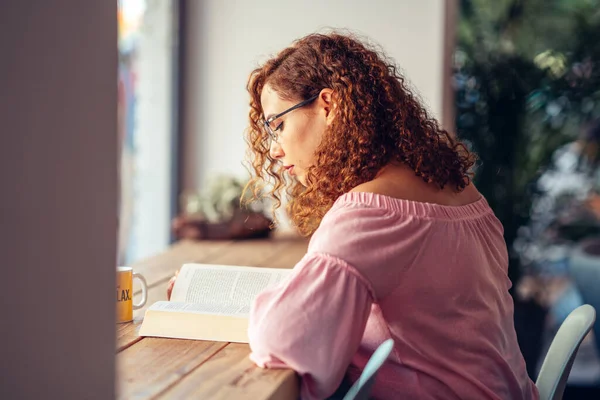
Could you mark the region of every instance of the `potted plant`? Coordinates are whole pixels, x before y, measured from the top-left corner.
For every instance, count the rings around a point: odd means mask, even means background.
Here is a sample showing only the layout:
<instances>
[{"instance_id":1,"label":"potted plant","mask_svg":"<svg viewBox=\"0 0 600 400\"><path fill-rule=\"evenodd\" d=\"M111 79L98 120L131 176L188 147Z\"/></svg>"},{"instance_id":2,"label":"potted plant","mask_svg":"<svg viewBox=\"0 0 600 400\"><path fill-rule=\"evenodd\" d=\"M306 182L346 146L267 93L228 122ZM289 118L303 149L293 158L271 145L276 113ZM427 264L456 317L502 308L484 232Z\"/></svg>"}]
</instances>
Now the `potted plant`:
<instances>
[{"instance_id":1,"label":"potted plant","mask_svg":"<svg viewBox=\"0 0 600 400\"><path fill-rule=\"evenodd\" d=\"M252 207L247 208L243 206L244 202L242 196L247 182L228 175L220 175L212 178L203 192L195 191L186 191L180 195L180 214L173 220L172 225L173 234L177 239L214 240L264 238L269 236L273 227L273 221L263 213L264 205L260 202L253 203Z\"/></svg>"}]
</instances>

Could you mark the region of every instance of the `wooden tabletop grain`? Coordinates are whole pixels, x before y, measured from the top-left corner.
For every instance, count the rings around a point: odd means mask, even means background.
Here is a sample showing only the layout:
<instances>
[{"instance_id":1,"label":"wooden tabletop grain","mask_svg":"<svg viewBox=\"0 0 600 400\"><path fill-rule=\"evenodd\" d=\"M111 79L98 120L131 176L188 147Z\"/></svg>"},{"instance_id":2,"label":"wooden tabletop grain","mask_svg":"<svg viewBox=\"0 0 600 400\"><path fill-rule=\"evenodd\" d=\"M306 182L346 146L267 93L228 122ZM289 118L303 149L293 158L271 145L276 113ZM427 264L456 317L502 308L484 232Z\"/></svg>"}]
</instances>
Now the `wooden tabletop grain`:
<instances>
[{"instance_id":1,"label":"wooden tabletop grain","mask_svg":"<svg viewBox=\"0 0 600 400\"><path fill-rule=\"evenodd\" d=\"M116 390L118 399L249 399L254 400L297 399L299 387L297 376L292 370L273 370L257 368L249 359L249 346L244 344L142 337L137 336L145 310L156 301L166 300L166 285L173 273L187 262L256 266L279 268L292 268L306 252L308 240L295 237L281 237L244 241L182 241L175 244L166 251L156 256L133 264L134 271L141 273L146 278L148 285L148 300L144 308L134 311L134 322L117 325L117 343ZM138 301L139 287L134 287L134 301Z\"/></svg>"}]
</instances>

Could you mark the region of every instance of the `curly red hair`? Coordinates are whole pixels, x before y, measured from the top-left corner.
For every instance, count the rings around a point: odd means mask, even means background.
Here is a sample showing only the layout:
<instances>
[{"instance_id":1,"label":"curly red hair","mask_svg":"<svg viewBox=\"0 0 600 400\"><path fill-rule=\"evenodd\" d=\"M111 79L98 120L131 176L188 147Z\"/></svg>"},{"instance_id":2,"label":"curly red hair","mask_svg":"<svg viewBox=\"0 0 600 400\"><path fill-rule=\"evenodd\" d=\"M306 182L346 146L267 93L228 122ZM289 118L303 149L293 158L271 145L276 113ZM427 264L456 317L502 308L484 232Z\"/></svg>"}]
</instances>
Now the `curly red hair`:
<instances>
[{"instance_id":1,"label":"curly red hair","mask_svg":"<svg viewBox=\"0 0 600 400\"><path fill-rule=\"evenodd\" d=\"M442 189L447 185L461 192L471 181L471 168L475 161L475 155L438 125L419 102L394 64L388 61L380 51L350 36L332 33L328 34L312 34L298 40L251 73L247 88L251 96L248 128L246 139L249 145L250 165L255 174L251 185L260 181L273 184L270 194L275 200L274 210L280 207L282 191L289 195L288 212L293 222L302 234L309 235L317 228L322 218L338 197L362 183L372 180L383 167L393 161L401 162L413 169L416 175ZM262 89L267 83L285 100L301 101L319 93L324 88L332 88L336 114L315 154L315 162L307 171L306 188L296 181L288 185L284 177L282 167L269 153L270 140L262 125L263 113L260 100ZM255 197L259 196L256 188Z\"/></svg>"}]
</instances>

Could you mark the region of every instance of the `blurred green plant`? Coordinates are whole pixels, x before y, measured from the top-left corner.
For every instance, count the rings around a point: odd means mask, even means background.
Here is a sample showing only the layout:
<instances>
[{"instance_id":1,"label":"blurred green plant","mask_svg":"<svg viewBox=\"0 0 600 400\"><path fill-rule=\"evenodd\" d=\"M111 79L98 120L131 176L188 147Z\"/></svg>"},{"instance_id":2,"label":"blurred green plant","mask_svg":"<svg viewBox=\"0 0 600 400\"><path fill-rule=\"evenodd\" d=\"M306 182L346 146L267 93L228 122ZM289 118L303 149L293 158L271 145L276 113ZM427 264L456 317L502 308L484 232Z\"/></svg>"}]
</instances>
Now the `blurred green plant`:
<instances>
[{"instance_id":1,"label":"blurred green plant","mask_svg":"<svg viewBox=\"0 0 600 400\"><path fill-rule=\"evenodd\" d=\"M209 223L215 223L226 222L232 219L237 212L245 208L249 211L258 213L264 211L264 205L262 201L258 201L250 203L248 197L250 192L244 192L244 189L248 182L231 175L220 174L211 177L207 183L207 189L203 192L199 192L194 190L183 192L180 197L180 208L184 214Z\"/></svg>"},{"instance_id":2,"label":"blurred green plant","mask_svg":"<svg viewBox=\"0 0 600 400\"><path fill-rule=\"evenodd\" d=\"M507 245L511 249L519 227L527 223L532 199L531 185L559 146L577 138L583 123L600 115L600 9L598 0L461 0L457 47L454 56L454 81L456 97L456 126L458 134L481 158L476 166L475 183L487 199L504 226ZM508 273L514 283L519 277L518 260L512 256Z\"/></svg>"}]
</instances>

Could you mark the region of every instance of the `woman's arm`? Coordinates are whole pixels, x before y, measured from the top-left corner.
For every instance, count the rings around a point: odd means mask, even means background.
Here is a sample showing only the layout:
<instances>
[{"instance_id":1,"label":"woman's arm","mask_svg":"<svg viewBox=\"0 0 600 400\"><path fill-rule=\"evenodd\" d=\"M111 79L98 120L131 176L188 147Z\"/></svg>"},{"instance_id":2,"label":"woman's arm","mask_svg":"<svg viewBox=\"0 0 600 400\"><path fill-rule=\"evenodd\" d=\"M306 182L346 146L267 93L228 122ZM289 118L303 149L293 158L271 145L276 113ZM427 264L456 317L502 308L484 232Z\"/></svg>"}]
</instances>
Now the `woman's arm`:
<instances>
[{"instance_id":1,"label":"woman's arm","mask_svg":"<svg viewBox=\"0 0 600 400\"><path fill-rule=\"evenodd\" d=\"M373 293L369 283L356 269L340 259L325 254L307 254L295 268L291 278L281 285L260 294L253 304L250 317L249 330L250 345L252 350L251 359L261 367L294 369L302 378L301 393L303 399L320 399L328 397L335 392L360 344L373 301Z\"/></svg>"}]
</instances>

